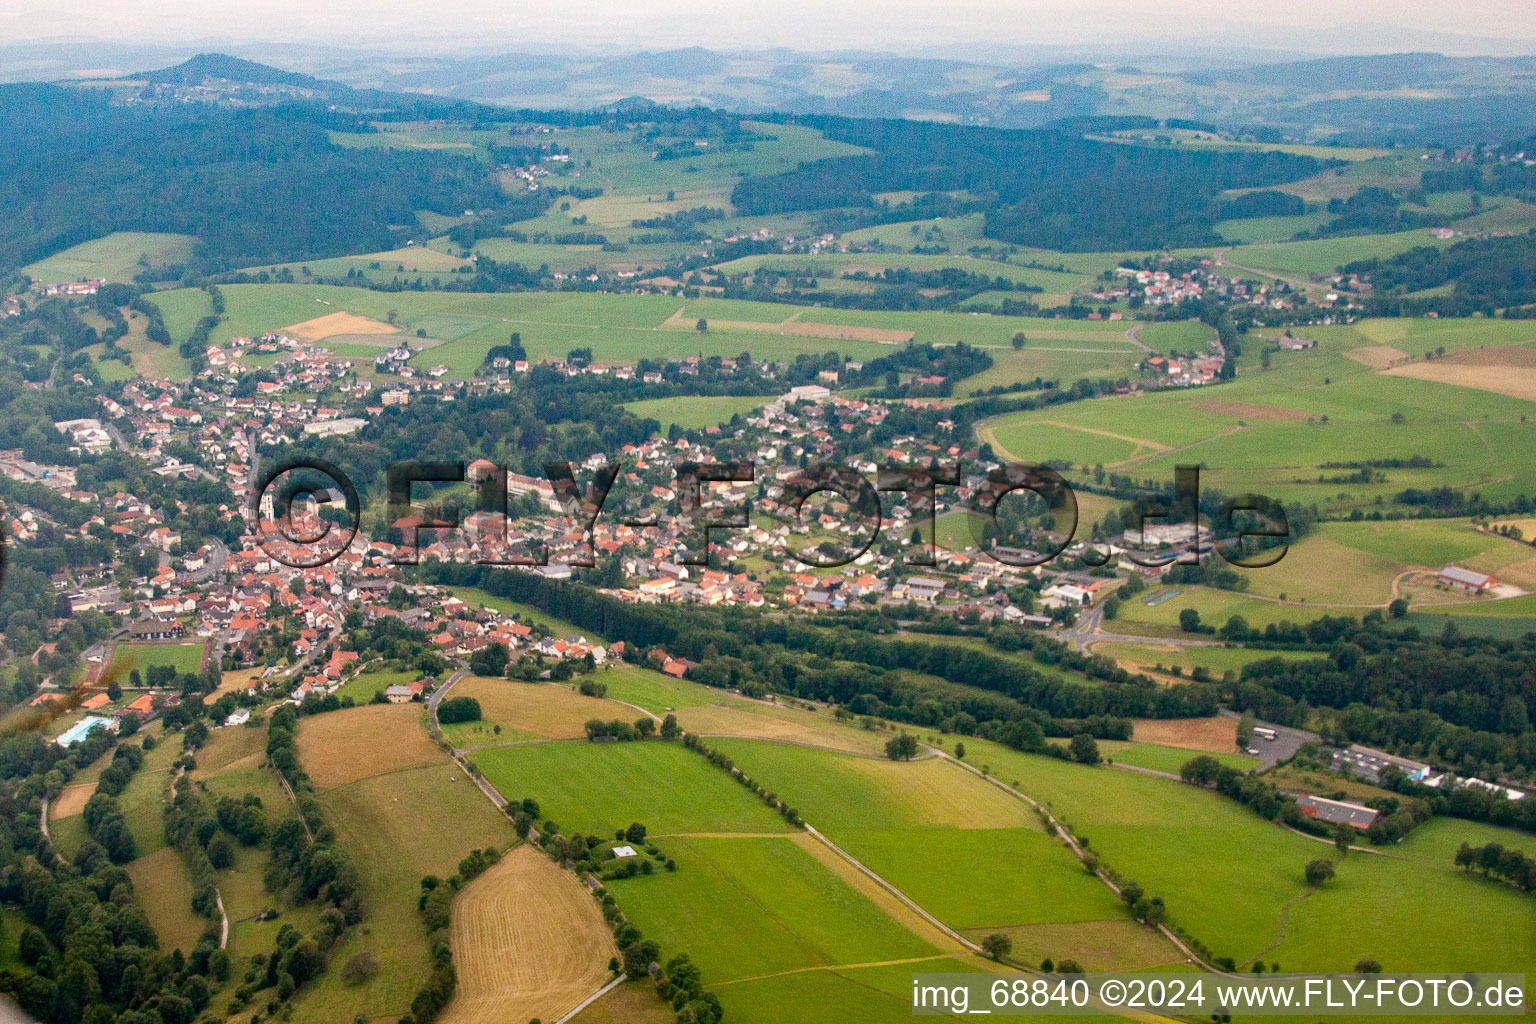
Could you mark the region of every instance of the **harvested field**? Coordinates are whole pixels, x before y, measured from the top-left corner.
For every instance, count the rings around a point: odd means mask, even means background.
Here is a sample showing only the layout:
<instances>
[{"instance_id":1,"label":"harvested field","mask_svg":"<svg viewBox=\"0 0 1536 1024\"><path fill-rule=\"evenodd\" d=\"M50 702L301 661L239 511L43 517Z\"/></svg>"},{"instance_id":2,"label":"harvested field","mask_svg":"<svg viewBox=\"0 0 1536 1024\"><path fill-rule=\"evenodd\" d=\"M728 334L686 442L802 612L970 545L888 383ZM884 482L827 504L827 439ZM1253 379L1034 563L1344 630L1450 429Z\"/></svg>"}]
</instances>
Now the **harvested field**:
<instances>
[{"instance_id":1,"label":"harvested field","mask_svg":"<svg viewBox=\"0 0 1536 1024\"><path fill-rule=\"evenodd\" d=\"M842 340L870 341L887 344L905 344L914 338L914 331L797 321L787 321L780 325L778 333L789 335L804 336Z\"/></svg>"},{"instance_id":2,"label":"harvested field","mask_svg":"<svg viewBox=\"0 0 1536 1024\"><path fill-rule=\"evenodd\" d=\"M203 700L204 704L213 704L226 693L233 692L242 692L249 686L250 682L260 677L263 671L262 667L223 672L220 685L212 692L204 696Z\"/></svg>"},{"instance_id":3,"label":"harvested field","mask_svg":"<svg viewBox=\"0 0 1536 1024\"><path fill-rule=\"evenodd\" d=\"M1133 739L1139 743L1148 743L1214 753L1229 753L1236 749L1237 720L1215 716L1207 718L1158 720L1134 720Z\"/></svg>"},{"instance_id":4,"label":"harvested field","mask_svg":"<svg viewBox=\"0 0 1536 1024\"><path fill-rule=\"evenodd\" d=\"M530 683L481 677L467 677L449 692L449 697L472 697L480 703L484 720L540 738L555 739L581 738L585 736L584 723L591 719L633 721L640 713L616 702L585 696L557 683ZM495 740L486 738L477 742L489 743Z\"/></svg>"},{"instance_id":5,"label":"harvested field","mask_svg":"<svg viewBox=\"0 0 1536 1024\"><path fill-rule=\"evenodd\" d=\"M380 774L442 762L447 757L430 739L420 724L421 706L413 704L397 705L371 705L311 716L302 720L297 740L301 762L317 790L326 790Z\"/></svg>"},{"instance_id":6,"label":"harvested field","mask_svg":"<svg viewBox=\"0 0 1536 1024\"><path fill-rule=\"evenodd\" d=\"M1193 404L1193 408L1220 415L1229 416L1245 420L1304 420L1310 417L1305 411L1274 406L1239 402L1209 400Z\"/></svg>"},{"instance_id":7,"label":"harvested field","mask_svg":"<svg viewBox=\"0 0 1536 1024\"><path fill-rule=\"evenodd\" d=\"M278 332L296 340L312 342L339 335L374 335L397 334L399 329L391 325L352 313L336 312L282 328Z\"/></svg>"},{"instance_id":8,"label":"harvested field","mask_svg":"<svg viewBox=\"0 0 1536 1024\"><path fill-rule=\"evenodd\" d=\"M1496 571L1496 577L1500 582L1513 584L1527 590L1536 590L1536 557L1523 560L1507 565Z\"/></svg>"},{"instance_id":9,"label":"harvested field","mask_svg":"<svg viewBox=\"0 0 1536 1024\"><path fill-rule=\"evenodd\" d=\"M686 731L708 736L730 736L781 741L829 748L852 753L872 754L881 752L889 735L884 733L865 733L820 720L812 714L785 709L764 708L744 702L742 707L711 705L683 708L676 712L679 723Z\"/></svg>"},{"instance_id":10,"label":"harvested field","mask_svg":"<svg viewBox=\"0 0 1536 1024\"><path fill-rule=\"evenodd\" d=\"M1482 348L1461 350L1434 360L1439 363L1467 366L1482 366L1528 368L1536 368L1536 347L1514 346L1491 346Z\"/></svg>"},{"instance_id":11,"label":"harvested field","mask_svg":"<svg viewBox=\"0 0 1536 1024\"><path fill-rule=\"evenodd\" d=\"M556 1020L610 980L607 964L616 951L597 904L579 880L528 845L514 850L463 890L454 903L451 930L458 985L454 999L440 1019L446 1024L495 1024L533 1019Z\"/></svg>"},{"instance_id":12,"label":"harvested field","mask_svg":"<svg viewBox=\"0 0 1536 1024\"><path fill-rule=\"evenodd\" d=\"M1446 384L1503 395L1528 401L1536 401L1536 366L1522 366L1483 364L1470 365L1453 363L1448 359L1404 365L1383 372L1393 375Z\"/></svg>"},{"instance_id":13,"label":"harvested field","mask_svg":"<svg viewBox=\"0 0 1536 1024\"><path fill-rule=\"evenodd\" d=\"M1376 370L1384 370L1396 363L1409 358L1407 353L1389 346L1365 346L1348 350L1344 354L1349 358Z\"/></svg>"},{"instance_id":14,"label":"harvested field","mask_svg":"<svg viewBox=\"0 0 1536 1024\"><path fill-rule=\"evenodd\" d=\"M83 813L84 806L96 790L96 782L65 786L58 798L49 803L49 820L52 821Z\"/></svg>"}]
</instances>

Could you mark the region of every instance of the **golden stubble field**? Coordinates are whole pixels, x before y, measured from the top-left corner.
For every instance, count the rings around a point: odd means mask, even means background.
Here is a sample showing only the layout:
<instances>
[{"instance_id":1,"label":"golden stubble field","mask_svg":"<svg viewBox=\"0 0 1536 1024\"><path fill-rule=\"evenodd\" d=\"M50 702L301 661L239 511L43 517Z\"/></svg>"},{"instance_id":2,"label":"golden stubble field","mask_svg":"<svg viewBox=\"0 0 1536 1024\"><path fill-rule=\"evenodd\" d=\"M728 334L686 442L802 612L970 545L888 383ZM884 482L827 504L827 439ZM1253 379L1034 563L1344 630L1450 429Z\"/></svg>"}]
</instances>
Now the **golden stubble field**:
<instances>
[{"instance_id":1,"label":"golden stubble field","mask_svg":"<svg viewBox=\"0 0 1536 1024\"><path fill-rule=\"evenodd\" d=\"M297 739L301 762L317 790L324 791L376 775L442 762L447 757L430 739L420 724L422 706L417 704L364 706L310 716L302 720Z\"/></svg>"},{"instance_id":2,"label":"golden stubble field","mask_svg":"<svg viewBox=\"0 0 1536 1024\"><path fill-rule=\"evenodd\" d=\"M531 846L522 846L509 852L499 863L469 884L455 899L452 912L451 941L458 978L456 995L439 1020L444 1024L506 1024L534 1019L556 1021L610 980L607 964L617 951L595 900L574 874L564 871Z\"/></svg>"}]
</instances>

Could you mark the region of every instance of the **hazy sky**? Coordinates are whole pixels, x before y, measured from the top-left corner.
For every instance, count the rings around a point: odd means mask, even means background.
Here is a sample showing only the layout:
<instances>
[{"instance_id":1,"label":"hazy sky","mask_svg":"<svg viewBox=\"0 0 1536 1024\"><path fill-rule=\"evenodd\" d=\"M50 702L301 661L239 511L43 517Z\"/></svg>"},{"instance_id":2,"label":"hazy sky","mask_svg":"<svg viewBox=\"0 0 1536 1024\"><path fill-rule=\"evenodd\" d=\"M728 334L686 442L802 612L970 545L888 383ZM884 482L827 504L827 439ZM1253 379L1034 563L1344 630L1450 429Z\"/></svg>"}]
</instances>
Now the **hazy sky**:
<instances>
[{"instance_id":1,"label":"hazy sky","mask_svg":"<svg viewBox=\"0 0 1536 1024\"><path fill-rule=\"evenodd\" d=\"M1536 39L1536 0L1183 0L1095 0L1091 3L1056 0L754 0L566 0L559 2L515 0L218 0L211 3L180 0L6 0L0 7L0 40L83 37L125 42L254 42L391 44L407 49L433 47L454 39L502 48L538 44L638 48L701 44L722 48L785 46L810 50L843 47L901 49L972 43L1120 43L1146 37L1219 37L1229 43L1302 49L1401 50L1405 41L1422 46L1422 33L1452 33L1508 43ZM1371 33L1362 25L1381 26L1380 46L1370 46Z\"/></svg>"}]
</instances>

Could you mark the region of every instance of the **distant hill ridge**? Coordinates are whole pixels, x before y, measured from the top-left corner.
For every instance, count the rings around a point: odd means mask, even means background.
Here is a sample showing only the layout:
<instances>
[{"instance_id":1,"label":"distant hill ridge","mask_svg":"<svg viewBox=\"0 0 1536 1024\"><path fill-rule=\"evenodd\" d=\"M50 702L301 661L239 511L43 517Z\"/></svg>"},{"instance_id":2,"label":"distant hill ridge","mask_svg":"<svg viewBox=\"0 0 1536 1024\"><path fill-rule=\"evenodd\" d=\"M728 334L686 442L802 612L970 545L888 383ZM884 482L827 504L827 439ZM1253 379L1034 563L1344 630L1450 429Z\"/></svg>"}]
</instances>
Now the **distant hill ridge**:
<instances>
[{"instance_id":1,"label":"distant hill ridge","mask_svg":"<svg viewBox=\"0 0 1536 1024\"><path fill-rule=\"evenodd\" d=\"M155 84L174 84L195 85L211 79L262 85L280 85L324 91L334 91L345 87L305 74L287 71L267 65L219 53L206 53L196 55L180 64L128 76Z\"/></svg>"}]
</instances>

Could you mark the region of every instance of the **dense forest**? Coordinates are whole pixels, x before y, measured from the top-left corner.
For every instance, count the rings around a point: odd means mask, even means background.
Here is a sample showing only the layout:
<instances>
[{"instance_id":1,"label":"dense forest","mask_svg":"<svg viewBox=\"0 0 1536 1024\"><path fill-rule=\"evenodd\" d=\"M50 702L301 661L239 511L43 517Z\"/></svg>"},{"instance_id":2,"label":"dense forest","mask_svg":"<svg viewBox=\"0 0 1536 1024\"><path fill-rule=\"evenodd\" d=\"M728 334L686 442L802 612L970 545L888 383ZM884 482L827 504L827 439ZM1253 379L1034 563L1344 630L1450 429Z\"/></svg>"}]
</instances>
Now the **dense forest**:
<instances>
[{"instance_id":1,"label":"dense forest","mask_svg":"<svg viewBox=\"0 0 1536 1024\"><path fill-rule=\"evenodd\" d=\"M399 240L401 225L414 225L417 209L456 214L468 208L495 209L505 201L493 176L477 161L440 153L340 147L331 142L329 130L369 131L362 121L319 105L296 104L255 110L232 110L197 104L172 107L121 106L92 93L46 85L0 85L0 133L9 140L0 161L0 269L24 264L82 241L123 230L193 234L202 239L208 269L258 262L276 262L389 248Z\"/></svg>"},{"instance_id":2,"label":"dense forest","mask_svg":"<svg viewBox=\"0 0 1536 1024\"><path fill-rule=\"evenodd\" d=\"M1368 260L1347 265L1345 271L1370 275L1374 288L1370 311L1378 315L1421 316L1431 311L1442 316L1492 315L1501 310L1509 317L1530 317L1536 314L1536 232L1515 236L1469 239L1448 247L1420 246L1387 260ZM1451 284L1449 294L1421 295L1412 293Z\"/></svg>"},{"instance_id":3,"label":"dense forest","mask_svg":"<svg viewBox=\"0 0 1536 1024\"><path fill-rule=\"evenodd\" d=\"M874 193L903 190L924 193L964 192L972 197L961 204L986 212L985 235L1021 245L1076 251L1197 245L1220 240L1211 226L1225 213L1216 198L1223 190L1277 184L1305 177L1329 165L1316 159L1275 152L1184 151L1101 142L1050 131L1012 131L921 122L807 117L801 121L825 132L827 137L868 148L874 153L810 162L784 174L745 178L733 190L732 201L741 213L756 214L853 206L869 208L872 221L924 215L898 207L882 212L875 207Z\"/></svg>"}]
</instances>

